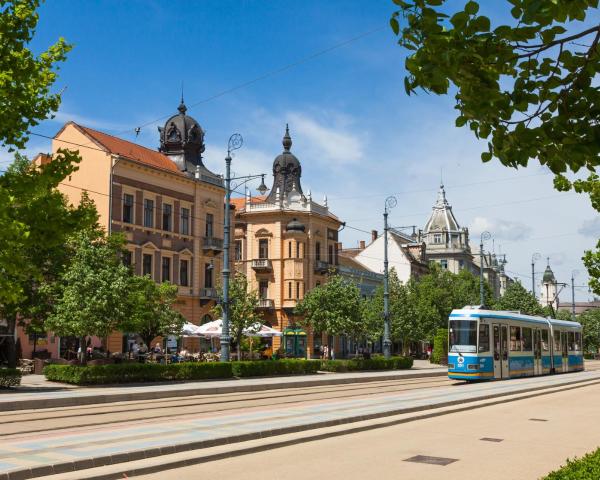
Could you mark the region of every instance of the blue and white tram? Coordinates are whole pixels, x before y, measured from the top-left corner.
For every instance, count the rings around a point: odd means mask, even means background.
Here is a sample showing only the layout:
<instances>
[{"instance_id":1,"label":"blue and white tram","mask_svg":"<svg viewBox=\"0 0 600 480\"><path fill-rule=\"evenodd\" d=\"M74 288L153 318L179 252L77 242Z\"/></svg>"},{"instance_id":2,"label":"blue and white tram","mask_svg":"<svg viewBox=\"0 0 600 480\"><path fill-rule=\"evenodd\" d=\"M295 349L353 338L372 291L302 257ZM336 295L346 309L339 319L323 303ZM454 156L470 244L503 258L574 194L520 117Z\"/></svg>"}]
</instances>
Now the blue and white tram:
<instances>
[{"instance_id":1,"label":"blue and white tram","mask_svg":"<svg viewBox=\"0 0 600 480\"><path fill-rule=\"evenodd\" d=\"M582 327L580 323L526 315L514 312L486 310L474 306L451 311L449 319L448 377L453 379L470 380L504 379L583 370Z\"/></svg>"}]
</instances>

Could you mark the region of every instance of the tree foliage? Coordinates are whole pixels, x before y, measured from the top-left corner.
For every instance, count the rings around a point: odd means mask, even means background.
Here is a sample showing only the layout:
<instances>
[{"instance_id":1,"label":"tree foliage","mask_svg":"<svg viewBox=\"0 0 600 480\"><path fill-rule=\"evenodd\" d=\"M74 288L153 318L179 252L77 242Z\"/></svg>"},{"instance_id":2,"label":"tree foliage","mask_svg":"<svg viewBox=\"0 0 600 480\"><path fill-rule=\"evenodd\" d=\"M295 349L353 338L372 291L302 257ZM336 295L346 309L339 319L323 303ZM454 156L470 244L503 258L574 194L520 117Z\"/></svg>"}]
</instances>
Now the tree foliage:
<instances>
[{"instance_id":1,"label":"tree foliage","mask_svg":"<svg viewBox=\"0 0 600 480\"><path fill-rule=\"evenodd\" d=\"M50 301L40 287L44 284L56 280L62 273L70 258L70 253L66 245L69 236L80 230L91 227L97 223L97 212L92 202L84 195L78 207L72 207L57 189L59 183L76 169L80 158L76 152L60 150L53 157L52 161L42 166L34 166L24 157L17 154L14 162L0 178L0 315L8 320L8 333L14 332L18 317L30 333L44 333L43 321L48 312ZM9 364L16 364L16 352L11 338L7 336Z\"/></svg>"},{"instance_id":2,"label":"tree foliage","mask_svg":"<svg viewBox=\"0 0 600 480\"><path fill-rule=\"evenodd\" d=\"M600 212L600 182L597 171L600 160L600 90L596 77L600 69L600 25L585 23L589 12L598 7L598 0L555 1L551 0L506 0L504 4L513 19L506 24L492 25L491 19L479 13L481 2L471 0L463 3L464 7L457 10L454 3L443 0L393 0L400 8L391 18L391 27L399 37L399 44L410 51L404 64L408 73L404 83L406 93L411 94L420 89L437 94L455 93L458 127L468 126L478 139L487 139L487 150L480 156L485 163L495 157L506 167L525 167L532 159L548 167L555 175L555 188L562 191L572 189L589 195L594 208ZM597 290L600 242L596 251L587 253L584 259ZM572 178L580 169L587 173L587 178Z\"/></svg>"},{"instance_id":3,"label":"tree foliage","mask_svg":"<svg viewBox=\"0 0 600 480\"><path fill-rule=\"evenodd\" d=\"M332 275L325 284L318 286L306 293L303 299L296 306L295 313L304 317L299 322L306 328L310 328L316 332L325 332L330 335L346 335L355 339L360 338L366 334L365 324L362 320L362 309L360 292L357 286L338 275Z\"/></svg>"},{"instance_id":4,"label":"tree foliage","mask_svg":"<svg viewBox=\"0 0 600 480\"><path fill-rule=\"evenodd\" d=\"M65 60L67 52L72 48L62 37L57 42L39 55L35 55L28 47L32 40L38 21L36 10L40 4L40 0L0 0L0 89L2 100L0 104L0 145L23 149L28 139L28 129L48 117L59 108L60 100L60 93L51 93L51 89L57 77L57 64Z\"/></svg>"},{"instance_id":5,"label":"tree foliage","mask_svg":"<svg viewBox=\"0 0 600 480\"><path fill-rule=\"evenodd\" d=\"M531 315L545 316L547 312L540 304L537 299L533 294L523 287L521 283L517 281L510 284L507 288L503 296L498 299L494 305L494 310L520 311L522 314Z\"/></svg>"},{"instance_id":6,"label":"tree foliage","mask_svg":"<svg viewBox=\"0 0 600 480\"><path fill-rule=\"evenodd\" d=\"M106 339L110 333L122 328L134 314L135 310L128 294L132 275L130 269L122 263L121 256L124 240L122 236L117 234L108 236L102 231L96 228L75 234L69 241L73 253L70 263L59 282L49 286L55 297L54 307L46 322L47 328L62 336L76 336L80 338L91 335Z\"/></svg>"},{"instance_id":7,"label":"tree foliage","mask_svg":"<svg viewBox=\"0 0 600 480\"><path fill-rule=\"evenodd\" d=\"M123 331L134 332L140 335L149 348L152 340L157 337L165 337L169 335L180 335L186 321L182 314L172 307L177 299L178 286L168 282L157 283L148 276L140 276L132 275L129 281L128 294L131 304L131 317L127 318L120 327Z\"/></svg>"},{"instance_id":8,"label":"tree foliage","mask_svg":"<svg viewBox=\"0 0 600 480\"><path fill-rule=\"evenodd\" d=\"M251 330L254 325L261 321L262 317L258 312L259 302L258 293L254 290L250 290L248 286L248 281L245 275L236 271L229 284L229 323L230 335L234 339L237 349L238 359L241 359L241 341L245 331ZM222 316L223 311L220 303L214 307L213 312L218 316ZM222 298L222 288L220 288L220 295Z\"/></svg>"},{"instance_id":9,"label":"tree foliage","mask_svg":"<svg viewBox=\"0 0 600 480\"><path fill-rule=\"evenodd\" d=\"M577 321L581 323L583 327L583 342L584 352L589 353L597 353L600 349L600 309L591 309L582 313L577 317Z\"/></svg>"}]
</instances>

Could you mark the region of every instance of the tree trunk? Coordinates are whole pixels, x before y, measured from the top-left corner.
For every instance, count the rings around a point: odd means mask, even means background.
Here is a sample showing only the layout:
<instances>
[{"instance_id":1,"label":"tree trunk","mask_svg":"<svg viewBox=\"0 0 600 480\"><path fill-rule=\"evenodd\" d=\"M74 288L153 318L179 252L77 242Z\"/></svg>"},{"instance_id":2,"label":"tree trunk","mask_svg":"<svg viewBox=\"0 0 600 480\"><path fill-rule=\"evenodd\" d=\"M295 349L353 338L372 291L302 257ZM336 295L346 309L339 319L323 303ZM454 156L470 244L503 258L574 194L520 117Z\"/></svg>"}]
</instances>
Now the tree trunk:
<instances>
[{"instance_id":1,"label":"tree trunk","mask_svg":"<svg viewBox=\"0 0 600 480\"><path fill-rule=\"evenodd\" d=\"M237 358L238 361L241 361L241 335L238 335L236 339Z\"/></svg>"},{"instance_id":2,"label":"tree trunk","mask_svg":"<svg viewBox=\"0 0 600 480\"><path fill-rule=\"evenodd\" d=\"M32 354L32 359L35 358L36 349L37 345L37 333L34 333L34 340Z\"/></svg>"},{"instance_id":3,"label":"tree trunk","mask_svg":"<svg viewBox=\"0 0 600 480\"><path fill-rule=\"evenodd\" d=\"M85 336L81 336L79 340L79 360L82 365L85 365L87 362L86 353L87 347L86 342L86 338Z\"/></svg>"},{"instance_id":4,"label":"tree trunk","mask_svg":"<svg viewBox=\"0 0 600 480\"><path fill-rule=\"evenodd\" d=\"M104 341L106 352L106 357L107 359L111 356L110 355L108 344L108 336L106 336L104 337Z\"/></svg>"},{"instance_id":5,"label":"tree trunk","mask_svg":"<svg viewBox=\"0 0 600 480\"><path fill-rule=\"evenodd\" d=\"M16 320L16 315L9 315L9 318L7 318L8 328L7 336L6 338L7 344L8 364L8 368L17 368L16 347L15 342Z\"/></svg>"}]
</instances>

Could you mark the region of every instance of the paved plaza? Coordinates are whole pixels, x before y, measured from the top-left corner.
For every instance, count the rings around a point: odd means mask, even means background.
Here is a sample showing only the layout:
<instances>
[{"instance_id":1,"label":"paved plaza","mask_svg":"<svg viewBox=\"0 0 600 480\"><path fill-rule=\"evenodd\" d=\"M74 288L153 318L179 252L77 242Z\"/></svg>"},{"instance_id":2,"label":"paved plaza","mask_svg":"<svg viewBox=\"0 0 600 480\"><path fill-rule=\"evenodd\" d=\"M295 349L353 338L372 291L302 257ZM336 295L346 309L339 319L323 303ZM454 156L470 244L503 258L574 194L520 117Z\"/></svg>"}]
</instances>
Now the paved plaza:
<instances>
[{"instance_id":1,"label":"paved plaza","mask_svg":"<svg viewBox=\"0 0 600 480\"><path fill-rule=\"evenodd\" d=\"M79 425L53 432L6 435L0 452L0 478L24 478L7 474L18 471L32 476L129 461L250 440L362 421L417 411L484 400L502 401L502 397L529 392L533 395L542 389L573 386L587 382L600 383L600 371L588 371L579 373L508 381L473 384L460 384L432 389L419 389L393 394L383 393L362 398L328 401L306 401L290 407L279 406L274 402L272 406L233 413L212 412L186 416L176 416L154 420L140 420L114 425L86 427Z\"/></svg>"}]
</instances>

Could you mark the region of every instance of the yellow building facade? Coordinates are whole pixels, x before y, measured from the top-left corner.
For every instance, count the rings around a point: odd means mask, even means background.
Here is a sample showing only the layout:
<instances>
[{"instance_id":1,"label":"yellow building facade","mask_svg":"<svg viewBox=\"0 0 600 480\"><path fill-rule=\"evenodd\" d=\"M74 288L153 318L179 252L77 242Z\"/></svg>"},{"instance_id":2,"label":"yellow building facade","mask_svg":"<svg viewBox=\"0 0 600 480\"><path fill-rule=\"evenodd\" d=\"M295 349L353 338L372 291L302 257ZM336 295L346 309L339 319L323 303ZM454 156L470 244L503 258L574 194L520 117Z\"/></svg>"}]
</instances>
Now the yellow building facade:
<instances>
[{"instance_id":1,"label":"yellow building facade","mask_svg":"<svg viewBox=\"0 0 600 480\"><path fill-rule=\"evenodd\" d=\"M273 347L275 351L281 346L288 355L301 356L318 356L319 337L315 343L312 332L305 332L299 328L298 317L293 313L296 305L310 289L327 281L327 274L338 265L338 232L343 223L329 210L326 199L321 204L314 201L310 192L304 193L301 186L301 163L291 151L292 141L287 128L283 140L284 151L275 158L273 165L273 186L267 196L238 198L232 201L235 207L234 260L236 270L246 275L250 288L258 292L263 319L265 323L284 332L283 341L275 337Z\"/></svg>"},{"instance_id":2,"label":"yellow building facade","mask_svg":"<svg viewBox=\"0 0 600 480\"><path fill-rule=\"evenodd\" d=\"M224 197L223 178L209 171L202 162L204 147L204 132L198 123L186 114L186 108L182 101L177 113L160 128L160 147L158 151L70 122L57 133L52 143L54 153L60 148L78 150L82 159L78 169L59 186L72 204L78 204L84 191L95 202L100 218L100 224L108 232L122 232L127 240L125 262L130 264L137 275L149 275L157 282L168 281L179 286L179 293L176 306L190 323L200 324L212 319L211 312L217 298L218 273L222 268ZM121 332L115 332L109 339L108 347L111 352L120 352L128 346ZM189 346L192 350L198 347L198 340L189 339Z\"/></svg>"}]
</instances>

